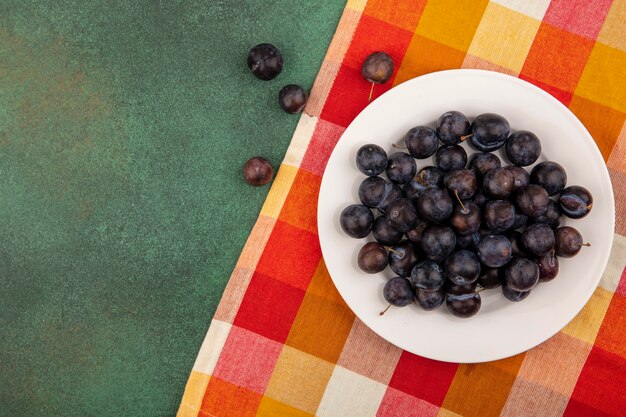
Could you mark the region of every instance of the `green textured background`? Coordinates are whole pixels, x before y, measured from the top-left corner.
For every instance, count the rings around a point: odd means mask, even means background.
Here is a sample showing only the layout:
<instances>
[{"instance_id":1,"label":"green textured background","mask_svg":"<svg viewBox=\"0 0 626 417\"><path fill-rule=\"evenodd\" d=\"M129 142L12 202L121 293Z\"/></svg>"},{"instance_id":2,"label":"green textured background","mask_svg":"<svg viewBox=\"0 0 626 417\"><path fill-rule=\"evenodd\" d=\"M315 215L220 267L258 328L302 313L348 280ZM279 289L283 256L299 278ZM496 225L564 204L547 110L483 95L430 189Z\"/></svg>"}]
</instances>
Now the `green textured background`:
<instances>
[{"instance_id":1,"label":"green textured background","mask_svg":"<svg viewBox=\"0 0 626 417\"><path fill-rule=\"evenodd\" d=\"M264 155L278 167L298 119L280 111L275 98L282 85L296 82L310 89L343 8L343 2L275 1L50 1L0 0L0 416L174 416L189 372L223 290L269 188L252 188L241 181L241 166L249 156ZM259 42L274 42L282 52L286 63L283 73L271 82L258 81L248 71L245 62L248 49Z\"/></svg>"}]
</instances>

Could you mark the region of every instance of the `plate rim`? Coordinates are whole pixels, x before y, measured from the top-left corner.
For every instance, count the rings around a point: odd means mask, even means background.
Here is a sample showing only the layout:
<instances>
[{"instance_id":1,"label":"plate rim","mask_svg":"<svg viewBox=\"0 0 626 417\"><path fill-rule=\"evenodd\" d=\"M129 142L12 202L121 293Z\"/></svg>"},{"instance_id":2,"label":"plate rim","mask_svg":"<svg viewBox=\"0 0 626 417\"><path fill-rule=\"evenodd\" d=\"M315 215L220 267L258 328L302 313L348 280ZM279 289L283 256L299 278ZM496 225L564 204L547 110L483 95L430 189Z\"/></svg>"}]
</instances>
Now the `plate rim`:
<instances>
[{"instance_id":1,"label":"plate rim","mask_svg":"<svg viewBox=\"0 0 626 417\"><path fill-rule=\"evenodd\" d=\"M342 133L329 157L322 176L318 198L316 218L318 225L329 220L320 218L322 200L321 198L329 180L327 175L328 164L335 153L337 147L353 125L370 111L373 105L382 98L392 96L398 92L400 88L405 88L413 83L422 82L430 78L471 74L486 78L493 77L517 84L536 93L569 114L571 120L583 134L585 142L591 145L596 157L603 161L601 173L603 180L607 182L610 196L608 203L612 215L609 221L611 231L608 243L609 249L613 246L615 231L615 205L614 190L606 163L593 137L584 125L570 109L549 93L527 81L514 76L493 71L478 69L453 69L433 72L413 78L395 86L374 100L361 110ZM402 349L414 354L431 359L451 363L482 363L507 358L527 351L545 342L558 333L572 321L587 304L598 287L610 259L610 250L608 250L601 261L602 268L589 292L580 298L580 302L568 317L565 323L544 339L524 346L520 349L512 349L513 353L490 355L487 359L465 360L460 361L444 357L436 357L418 352L400 341L391 341L381 334L356 312L347 300L328 267L328 272L335 287L350 310L373 332L388 342ZM328 248L324 249L323 236L324 232L318 226L318 237L323 259L327 259Z\"/></svg>"}]
</instances>

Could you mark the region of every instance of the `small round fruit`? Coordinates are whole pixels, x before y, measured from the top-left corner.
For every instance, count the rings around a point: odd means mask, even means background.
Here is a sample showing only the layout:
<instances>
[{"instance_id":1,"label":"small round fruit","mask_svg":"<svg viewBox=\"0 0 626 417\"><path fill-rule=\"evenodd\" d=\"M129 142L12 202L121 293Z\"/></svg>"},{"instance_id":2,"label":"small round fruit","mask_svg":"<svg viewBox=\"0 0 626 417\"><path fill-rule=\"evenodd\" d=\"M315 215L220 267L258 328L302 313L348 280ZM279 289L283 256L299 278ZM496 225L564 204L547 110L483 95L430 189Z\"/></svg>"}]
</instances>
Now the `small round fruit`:
<instances>
[{"instance_id":1,"label":"small round fruit","mask_svg":"<svg viewBox=\"0 0 626 417\"><path fill-rule=\"evenodd\" d=\"M371 274L377 273L382 271L388 266L388 255L383 245L375 242L368 242L360 250L358 254L357 261L359 268L365 272Z\"/></svg>"},{"instance_id":2,"label":"small round fruit","mask_svg":"<svg viewBox=\"0 0 626 417\"><path fill-rule=\"evenodd\" d=\"M359 171L368 176L377 176L383 172L387 166L387 154L380 146L372 144L362 146L357 152L356 159L356 164Z\"/></svg>"},{"instance_id":3,"label":"small round fruit","mask_svg":"<svg viewBox=\"0 0 626 417\"><path fill-rule=\"evenodd\" d=\"M535 218L541 216L546 213L550 199L547 192L542 186L534 184L530 184L518 191L515 197L516 208L523 214L529 217L533 217Z\"/></svg>"},{"instance_id":4,"label":"small round fruit","mask_svg":"<svg viewBox=\"0 0 626 417\"><path fill-rule=\"evenodd\" d=\"M481 153L476 153L473 157L470 162L470 169L474 170L477 176L480 178L484 177L488 172L496 168L501 168L501 162L499 158L494 154L489 152L483 152Z\"/></svg>"},{"instance_id":5,"label":"small round fruit","mask_svg":"<svg viewBox=\"0 0 626 417\"><path fill-rule=\"evenodd\" d=\"M369 234L374 222L374 217L370 209L363 205L358 204L354 204L345 208L340 215L340 224L344 232L349 236L355 238L364 238Z\"/></svg>"},{"instance_id":6,"label":"small round fruit","mask_svg":"<svg viewBox=\"0 0 626 417\"><path fill-rule=\"evenodd\" d=\"M283 87L280 91L278 97L278 101L281 108L286 112L292 114L296 114L302 112L307 102L308 96L305 90L301 86L294 84L290 84Z\"/></svg>"},{"instance_id":7,"label":"small round fruit","mask_svg":"<svg viewBox=\"0 0 626 417\"><path fill-rule=\"evenodd\" d=\"M385 216L379 216L374 222L372 228L372 233L374 238L378 242L383 245L389 246L394 245L401 241L403 233L394 228L386 218Z\"/></svg>"},{"instance_id":8,"label":"small round fruit","mask_svg":"<svg viewBox=\"0 0 626 417\"><path fill-rule=\"evenodd\" d=\"M439 263L444 261L447 256L451 254L455 247L456 243L456 236L453 230L449 226L431 225L424 230L421 243L422 250L428 259Z\"/></svg>"},{"instance_id":9,"label":"small round fruit","mask_svg":"<svg viewBox=\"0 0 626 417\"><path fill-rule=\"evenodd\" d=\"M577 219L584 217L591 211L593 204L593 199L591 193L586 188L579 186L571 186L563 189L559 198L559 205L563 214L570 218Z\"/></svg>"},{"instance_id":10,"label":"small round fruit","mask_svg":"<svg viewBox=\"0 0 626 417\"><path fill-rule=\"evenodd\" d=\"M249 159L244 165L243 170L243 175L246 182L251 185L256 186L260 186L268 183L272 179L273 173L273 168L269 161L264 158L258 156Z\"/></svg>"},{"instance_id":11,"label":"small round fruit","mask_svg":"<svg viewBox=\"0 0 626 417\"><path fill-rule=\"evenodd\" d=\"M479 187L476 192L473 198L472 197L472 202L477 205L480 209L483 209L485 204L489 201L490 201L490 197L485 193L482 187Z\"/></svg>"},{"instance_id":12,"label":"small round fruit","mask_svg":"<svg viewBox=\"0 0 626 417\"><path fill-rule=\"evenodd\" d=\"M392 58L385 52L378 51L371 54L366 58L362 65L361 74L366 80L373 83L380 84L387 82L393 74L394 68L394 63Z\"/></svg>"},{"instance_id":13,"label":"small round fruit","mask_svg":"<svg viewBox=\"0 0 626 417\"><path fill-rule=\"evenodd\" d=\"M509 196L513 190L514 182L513 173L505 167L499 167L501 168L496 168L488 172L483 179L483 189L487 195L497 199L503 199Z\"/></svg>"},{"instance_id":14,"label":"small round fruit","mask_svg":"<svg viewBox=\"0 0 626 417\"><path fill-rule=\"evenodd\" d=\"M425 126L419 126L411 129L404 135L404 141L408 151L414 158L423 159L430 157L437 151L439 139L433 129Z\"/></svg>"},{"instance_id":15,"label":"small round fruit","mask_svg":"<svg viewBox=\"0 0 626 417\"><path fill-rule=\"evenodd\" d=\"M250 50L247 59L247 64L251 72L258 78L262 80L271 80L278 76L282 70L283 64L283 60L281 55L277 48L270 44L265 43L257 45Z\"/></svg>"},{"instance_id":16,"label":"small round fruit","mask_svg":"<svg viewBox=\"0 0 626 417\"><path fill-rule=\"evenodd\" d=\"M368 177L363 180L359 186L358 195L361 202L366 206L372 208L376 208L384 198L386 181L382 178L377 176L372 177Z\"/></svg>"},{"instance_id":17,"label":"small round fruit","mask_svg":"<svg viewBox=\"0 0 626 417\"><path fill-rule=\"evenodd\" d=\"M502 147L505 143L508 137L510 129L508 121L503 117L499 115L490 113L486 113L477 116L472 124L472 135L470 139L471 145L479 151L490 152Z\"/></svg>"},{"instance_id":18,"label":"small round fruit","mask_svg":"<svg viewBox=\"0 0 626 417\"><path fill-rule=\"evenodd\" d=\"M445 145L455 145L461 142L461 137L467 135L471 132L471 126L469 121L465 115L457 111L448 111L439 117L436 128L437 135Z\"/></svg>"},{"instance_id":19,"label":"small round fruit","mask_svg":"<svg viewBox=\"0 0 626 417\"><path fill-rule=\"evenodd\" d=\"M553 231L547 224L537 223L528 227L522 234L522 243L526 251L536 256L543 256L550 252L554 249L555 241L555 236Z\"/></svg>"},{"instance_id":20,"label":"small round fruit","mask_svg":"<svg viewBox=\"0 0 626 417\"><path fill-rule=\"evenodd\" d=\"M389 257L388 255L390 269L399 276L407 277L411 276L411 272L418 261L417 255L412 243L406 240L405 240L392 247L389 251Z\"/></svg>"},{"instance_id":21,"label":"small round fruit","mask_svg":"<svg viewBox=\"0 0 626 417\"><path fill-rule=\"evenodd\" d=\"M390 181L400 184L405 184L411 181L415 177L417 170L415 159L409 154L401 152L396 152L389 157L386 168L386 174Z\"/></svg>"},{"instance_id":22,"label":"small round fruit","mask_svg":"<svg viewBox=\"0 0 626 417\"><path fill-rule=\"evenodd\" d=\"M407 232L413 228L418 224L419 220L416 208L412 200L405 198L399 198L391 204L387 209L385 214L386 218L390 224L392 226L400 232L403 233Z\"/></svg>"},{"instance_id":23,"label":"small round fruit","mask_svg":"<svg viewBox=\"0 0 626 417\"><path fill-rule=\"evenodd\" d=\"M405 277L394 277L387 281L383 289L383 295L386 301L390 304L397 307L403 307L410 304L414 301L414 292L411 284Z\"/></svg>"},{"instance_id":24,"label":"small round fruit","mask_svg":"<svg viewBox=\"0 0 626 417\"><path fill-rule=\"evenodd\" d=\"M475 315L479 311L481 304L481 298L479 293L471 293L470 294L456 295L448 294L446 297L446 305L448 309L454 316L462 318L468 318Z\"/></svg>"},{"instance_id":25,"label":"small round fruit","mask_svg":"<svg viewBox=\"0 0 626 417\"><path fill-rule=\"evenodd\" d=\"M456 231L459 235L471 235L479 230L481 223L481 212L477 205L471 202L465 202L463 207L459 205L456 205L450 218L450 224Z\"/></svg>"},{"instance_id":26,"label":"small round fruit","mask_svg":"<svg viewBox=\"0 0 626 417\"><path fill-rule=\"evenodd\" d=\"M559 267L559 263L558 259L553 252L549 253L536 259L536 262L539 268L539 281L544 282L550 281L555 278L558 273Z\"/></svg>"},{"instance_id":27,"label":"small round fruit","mask_svg":"<svg viewBox=\"0 0 626 417\"><path fill-rule=\"evenodd\" d=\"M377 207L380 212L385 213L388 208L394 201L402 196L402 188L397 184L388 182L385 184L385 188L382 199Z\"/></svg>"},{"instance_id":28,"label":"small round fruit","mask_svg":"<svg viewBox=\"0 0 626 417\"><path fill-rule=\"evenodd\" d=\"M570 258L578 254L582 246L588 246L588 244L584 243L582 236L578 230L569 226L563 226L565 227L560 227L555 230L555 252L558 257Z\"/></svg>"},{"instance_id":29,"label":"small round fruit","mask_svg":"<svg viewBox=\"0 0 626 417\"><path fill-rule=\"evenodd\" d=\"M511 229L517 229L521 228L525 226L528 220L528 217L522 213L520 213L516 210L516 211L515 221Z\"/></svg>"},{"instance_id":30,"label":"small round fruit","mask_svg":"<svg viewBox=\"0 0 626 417\"><path fill-rule=\"evenodd\" d=\"M483 224L494 233L499 233L508 230L514 225L516 218L516 212L514 206L507 200L493 200L486 203L483 212Z\"/></svg>"},{"instance_id":31,"label":"small round fruit","mask_svg":"<svg viewBox=\"0 0 626 417\"><path fill-rule=\"evenodd\" d=\"M458 198L465 200L471 198L477 190L477 179L475 173L468 169L462 169L448 171L444 176L444 185L452 195L458 194Z\"/></svg>"},{"instance_id":32,"label":"small round fruit","mask_svg":"<svg viewBox=\"0 0 626 417\"><path fill-rule=\"evenodd\" d=\"M416 289L427 291L437 291L443 288L445 281L445 277L443 269L434 261L426 260L420 262L415 265L411 273L411 280Z\"/></svg>"},{"instance_id":33,"label":"small round fruit","mask_svg":"<svg viewBox=\"0 0 626 417\"><path fill-rule=\"evenodd\" d=\"M508 159L513 164L521 167L531 165L538 159L541 154L542 149L540 141L535 134L529 131L521 130L510 135L506 143L505 150Z\"/></svg>"},{"instance_id":34,"label":"small round fruit","mask_svg":"<svg viewBox=\"0 0 626 417\"><path fill-rule=\"evenodd\" d=\"M475 282L479 277L481 269L480 263L478 257L473 252L466 250L460 250L447 257L444 264L444 270L447 278L456 285L466 285Z\"/></svg>"},{"instance_id":35,"label":"small round fruit","mask_svg":"<svg viewBox=\"0 0 626 417\"><path fill-rule=\"evenodd\" d=\"M412 229L405 233L406 238L417 245L421 245L421 241L423 232L429 225L429 223L421 219L416 226Z\"/></svg>"},{"instance_id":36,"label":"small round fruit","mask_svg":"<svg viewBox=\"0 0 626 417\"><path fill-rule=\"evenodd\" d=\"M426 291L418 289L416 293L415 299L417 303L423 310L430 311L435 309L440 306L444 302L446 297L444 292L442 289L435 291Z\"/></svg>"},{"instance_id":37,"label":"small round fruit","mask_svg":"<svg viewBox=\"0 0 626 417\"><path fill-rule=\"evenodd\" d=\"M439 223L449 218L453 209L453 203L451 198L446 191L438 188L430 188L423 191L416 200L416 205L419 217L433 223Z\"/></svg>"},{"instance_id":38,"label":"small round fruit","mask_svg":"<svg viewBox=\"0 0 626 417\"><path fill-rule=\"evenodd\" d=\"M539 268L535 261L521 257L515 257L509 262L505 268L505 276L506 286L515 291L522 292L530 290L536 286L539 280Z\"/></svg>"},{"instance_id":39,"label":"small round fruit","mask_svg":"<svg viewBox=\"0 0 626 417\"><path fill-rule=\"evenodd\" d=\"M512 256L512 251L511 244L508 238L502 235L488 235L481 240L478 245L478 251L477 253L481 262L488 267L497 268L503 266L511 260Z\"/></svg>"},{"instance_id":40,"label":"small round fruit","mask_svg":"<svg viewBox=\"0 0 626 417\"><path fill-rule=\"evenodd\" d=\"M467 154L464 148L458 145L451 145L449 146L443 146L439 148L435 154L435 162L437 167L444 171L449 171L464 168L467 162Z\"/></svg>"},{"instance_id":41,"label":"small round fruit","mask_svg":"<svg viewBox=\"0 0 626 417\"><path fill-rule=\"evenodd\" d=\"M544 161L536 165L531 171L530 178L531 183L540 185L545 188L549 195L552 196L559 194L565 187L567 180L567 175L565 169L558 163L550 161Z\"/></svg>"},{"instance_id":42,"label":"small round fruit","mask_svg":"<svg viewBox=\"0 0 626 417\"><path fill-rule=\"evenodd\" d=\"M512 251L512 255L515 257L521 256L522 257L527 257L527 254L524 248L522 241L522 233L514 230L506 234L511 244Z\"/></svg>"},{"instance_id":43,"label":"small round fruit","mask_svg":"<svg viewBox=\"0 0 626 417\"><path fill-rule=\"evenodd\" d=\"M530 294L531 290L521 292L512 289L506 285L506 284L502 286L502 292L505 298L510 301L514 302L518 302L523 300Z\"/></svg>"}]
</instances>

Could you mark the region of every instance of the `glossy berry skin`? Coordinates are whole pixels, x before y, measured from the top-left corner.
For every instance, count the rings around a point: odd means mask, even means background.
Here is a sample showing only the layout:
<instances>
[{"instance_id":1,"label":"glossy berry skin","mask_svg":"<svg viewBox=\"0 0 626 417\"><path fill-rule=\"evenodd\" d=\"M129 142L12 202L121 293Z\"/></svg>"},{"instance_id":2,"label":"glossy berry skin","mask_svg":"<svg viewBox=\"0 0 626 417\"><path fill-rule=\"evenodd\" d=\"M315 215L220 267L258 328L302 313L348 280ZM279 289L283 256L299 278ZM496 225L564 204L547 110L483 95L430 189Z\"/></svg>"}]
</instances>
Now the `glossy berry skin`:
<instances>
[{"instance_id":1,"label":"glossy berry skin","mask_svg":"<svg viewBox=\"0 0 626 417\"><path fill-rule=\"evenodd\" d=\"M419 262L415 265L411 273L411 281L417 290L432 291L436 291L442 289L445 283L445 277L443 269L435 262L428 260Z\"/></svg>"},{"instance_id":2,"label":"glossy berry skin","mask_svg":"<svg viewBox=\"0 0 626 417\"><path fill-rule=\"evenodd\" d=\"M436 128L437 135L442 142L447 145L455 145L461 143L461 137L470 134L471 130L471 126L469 121L462 112L454 111L448 111L439 117Z\"/></svg>"},{"instance_id":3,"label":"glossy berry skin","mask_svg":"<svg viewBox=\"0 0 626 417\"><path fill-rule=\"evenodd\" d=\"M418 258L412 243L405 240L392 247L389 253L389 268L395 273L400 276L409 277L413 268L418 263Z\"/></svg>"},{"instance_id":4,"label":"glossy berry skin","mask_svg":"<svg viewBox=\"0 0 626 417\"><path fill-rule=\"evenodd\" d=\"M444 293L452 295L457 295L470 294L476 292L477 281L470 284L463 285L459 285L455 284L448 280L447 280L444 286Z\"/></svg>"},{"instance_id":5,"label":"glossy berry skin","mask_svg":"<svg viewBox=\"0 0 626 417\"><path fill-rule=\"evenodd\" d=\"M404 141L408 151L414 158L421 159L427 158L433 155L438 149L439 141L435 131L431 128L424 126L419 126L411 129L404 135Z\"/></svg>"},{"instance_id":6,"label":"glossy berry skin","mask_svg":"<svg viewBox=\"0 0 626 417\"><path fill-rule=\"evenodd\" d=\"M479 293L471 293L470 294L456 295L448 294L446 297L446 305L449 311L455 316L461 318L468 318L474 316L479 311L481 304L481 298Z\"/></svg>"},{"instance_id":7,"label":"glossy berry skin","mask_svg":"<svg viewBox=\"0 0 626 417\"><path fill-rule=\"evenodd\" d=\"M247 60L247 64L250 70L258 79L265 80L271 80L278 76L282 70L283 64L283 60L281 55L277 48L270 44L265 43L254 46L249 52Z\"/></svg>"},{"instance_id":8,"label":"glossy berry skin","mask_svg":"<svg viewBox=\"0 0 626 417\"><path fill-rule=\"evenodd\" d=\"M509 122L503 117L499 115L490 113L486 113L477 116L472 124L472 135L470 139L471 145L476 149L483 152L490 152L500 148L506 143L510 130Z\"/></svg>"},{"instance_id":9,"label":"glossy berry skin","mask_svg":"<svg viewBox=\"0 0 626 417\"><path fill-rule=\"evenodd\" d=\"M499 233L508 230L514 225L516 218L516 212L514 206L507 200L493 200L486 203L483 212L483 224L494 233Z\"/></svg>"},{"instance_id":10,"label":"glossy berry skin","mask_svg":"<svg viewBox=\"0 0 626 417\"><path fill-rule=\"evenodd\" d=\"M444 261L448 255L450 255L454 249L456 244L456 236L453 230L449 226L431 225L424 230L421 243L422 250L428 259L439 263Z\"/></svg>"},{"instance_id":11,"label":"glossy berry skin","mask_svg":"<svg viewBox=\"0 0 626 417\"><path fill-rule=\"evenodd\" d=\"M397 307L403 307L412 303L415 295L411 284L405 277L394 277L387 281L383 289L383 295L386 301L390 304Z\"/></svg>"},{"instance_id":12,"label":"glossy berry skin","mask_svg":"<svg viewBox=\"0 0 626 417\"><path fill-rule=\"evenodd\" d=\"M420 194L416 201L416 205L419 217L427 221L434 223L440 223L449 218L453 209L453 203L451 198L446 191L438 188L429 188Z\"/></svg>"},{"instance_id":13,"label":"glossy berry skin","mask_svg":"<svg viewBox=\"0 0 626 417\"><path fill-rule=\"evenodd\" d=\"M375 176L376 177L368 177L363 180L359 186L358 193L359 198L363 205L375 209L382 200L384 196L386 182L383 178Z\"/></svg>"},{"instance_id":14,"label":"glossy berry skin","mask_svg":"<svg viewBox=\"0 0 626 417\"><path fill-rule=\"evenodd\" d=\"M427 166L419 171L413 180L403 186L403 190L406 197L409 198L416 199L420 194L422 192L428 188L434 188L432 187L441 188L443 185L444 172L438 168L433 166Z\"/></svg>"},{"instance_id":15,"label":"glossy berry skin","mask_svg":"<svg viewBox=\"0 0 626 417\"><path fill-rule=\"evenodd\" d=\"M545 223L553 229L559 227L561 219L561 211L557 203L553 200L549 200L546 212L542 215L531 219L533 223Z\"/></svg>"},{"instance_id":16,"label":"glossy berry skin","mask_svg":"<svg viewBox=\"0 0 626 417\"><path fill-rule=\"evenodd\" d=\"M369 234L374 222L374 217L370 209L363 205L355 204L345 207L340 216L340 224L344 232L349 236L355 238L364 238Z\"/></svg>"},{"instance_id":17,"label":"glossy berry skin","mask_svg":"<svg viewBox=\"0 0 626 417\"><path fill-rule=\"evenodd\" d=\"M404 233L410 230L418 224L419 220L416 208L412 200L405 198L397 198L387 209L385 215L389 223L400 232Z\"/></svg>"},{"instance_id":18,"label":"glossy berry skin","mask_svg":"<svg viewBox=\"0 0 626 417\"><path fill-rule=\"evenodd\" d=\"M374 242L369 242L362 247L358 253L357 262L360 269L365 272L371 274L377 273L382 271L388 266L388 257L387 252L381 244Z\"/></svg>"},{"instance_id":19,"label":"glossy berry skin","mask_svg":"<svg viewBox=\"0 0 626 417\"><path fill-rule=\"evenodd\" d=\"M496 168L488 172L483 179L483 189L488 196L497 199L503 199L509 196L513 190L514 182L513 174L505 166L500 168Z\"/></svg>"},{"instance_id":20,"label":"glossy berry skin","mask_svg":"<svg viewBox=\"0 0 626 417\"><path fill-rule=\"evenodd\" d=\"M471 198L477 190L477 178L473 171L466 169L460 169L456 170L450 171L445 174L443 179L444 185L452 195L458 194L458 198L463 200Z\"/></svg>"},{"instance_id":21,"label":"glossy berry skin","mask_svg":"<svg viewBox=\"0 0 626 417\"><path fill-rule=\"evenodd\" d=\"M278 101L281 108L286 112L292 114L296 114L302 112L308 100L308 96L305 90L300 85L290 84L283 87L280 91L278 97Z\"/></svg>"},{"instance_id":22,"label":"glossy berry skin","mask_svg":"<svg viewBox=\"0 0 626 417\"><path fill-rule=\"evenodd\" d=\"M382 84L388 81L393 74L394 68L394 63L392 58L385 52L378 51L371 54L366 58L362 65L361 74L367 81L378 84Z\"/></svg>"},{"instance_id":23,"label":"glossy berry skin","mask_svg":"<svg viewBox=\"0 0 626 417\"><path fill-rule=\"evenodd\" d=\"M470 169L474 170L478 178L483 178L488 172L496 168L501 168L501 162L499 158L494 154L489 152L483 152L481 153L476 153L472 158L469 165Z\"/></svg>"},{"instance_id":24,"label":"glossy berry skin","mask_svg":"<svg viewBox=\"0 0 626 417\"><path fill-rule=\"evenodd\" d=\"M388 160L387 159L387 154L380 146L372 144L362 146L357 152L356 159L356 164L359 171L368 176L376 176L382 173L386 169Z\"/></svg>"},{"instance_id":25,"label":"glossy berry skin","mask_svg":"<svg viewBox=\"0 0 626 417\"><path fill-rule=\"evenodd\" d=\"M514 165L521 167L531 165L538 159L541 154L542 149L540 141L535 134L529 131L521 130L510 135L506 143L505 150L508 160Z\"/></svg>"},{"instance_id":26,"label":"glossy berry skin","mask_svg":"<svg viewBox=\"0 0 626 417\"><path fill-rule=\"evenodd\" d=\"M537 223L528 227L522 234L522 243L526 251L535 256L542 256L547 254L554 249L555 241L555 236L553 231L547 224Z\"/></svg>"},{"instance_id":27,"label":"glossy berry skin","mask_svg":"<svg viewBox=\"0 0 626 417\"><path fill-rule=\"evenodd\" d=\"M435 309L445 302L446 297L444 292L442 289L435 291L426 291L417 289L415 298L416 302L423 310L430 311Z\"/></svg>"},{"instance_id":28,"label":"glossy berry skin","mask_svg":"<svg viewBox=\"0 0 626 417\"><path fill-rule=\"evenodd\" d=\"M572 227L564 226L565 227L560 227L555 230L555 252L558 257L570 258L578 254L584 243L582 236L578 230Z\"/></svg>"},{"instance_id":29,"label":"glossy berry skin","mask_svg":"<svg viewBox=\"0 0 626 417\"><path fill-rule=\"evenodd\" d=\"M591 211L593 204L593 199L591 193L586 188L579 186L570 186L563 190L559 198L559 205L562 212L565 216L575 219L578 219L586 216Z\"/></svg>"},{"instance_id":30,"label":"glossy berry skin","mask_svg":"<svg viewBox=\"0 0 626 417\"><path fill-rule=\"evenodd\" d=\"M403 233L394 228L390 223L385 216L379 216L374 222L372 228L372 232L374 239L381 244L387 246L391 246L396 244L402 240Z\"/></svg>"},{"instance_id":31,"label":"glossy berry skin","mask_svg":"<svg viewBox=\"0 0 626 417\"><path fill-rule=\"evenodd\" d=\"M459 285L465 285L470 284L476 281L480 275L481 267L478 257L473 252L466 250L460 250L447 257L444 264L444 270L447 278L453 283Z\"/></svg>"},{"instance_id":32,"label":"glossy berry skin","mask_svg":"<svg viewBox=\"0 0 626 417\"><path fill-rule=\"evenodd\" d=\"M477 281L478 284L484 288L490 289L499 287L504 280L504 268L496 268L482 267L480 275Z\"/></svg>"},{"instance_id":33,"label":"glossy berry skin","mask_svg":"<svg viewBox=\"0 0 626 417\"><path fill-rule=\"evenodd\" d=\"M539 269L537 263L529 259L521 257L515 257L506 265L504 274L505 276L506 286L511 289L520 292L529 291L537 285L539 280Z\"/></svg>"},{"instance_id":34,"label":"glossy berry skin","mask_svg":"<svg viewBox=\"0 0 626 417\"><path fill-rule=\"evenodd\" d=\"M502 288L502 292L505 298L510 301L514 302L518 302L523 300L528 297L529 293L530 295L531 290L521 292L512 289L508 286L503 284Z\"/></svg>"},{"instance_id":35,"label":"glossy berry skin","mask_svg":"<svg viewBox=\"0 0 626 417\"><path fill-rule=\"evenodd\" d=\"M411 181L415 177L417 170L415 159L411 155L401 152L396 152L389 157L386 169L386 174L390 181L400 184L405 184Z\"/></svg>"},{"instance_id":36,"label":"glossy berry skin","mask_svg":"<svg viewBox=\"0 0 626 417\"><path fill-rule=\"evenodd\" d=\"M548 209L548 205L550 200L547 192L542 186L534 184L530 184L518 191L515 197L515 202L517 210L526 216L534 218L544 215Z\"/></svg>"},{"instance_id":37,"label":"glossy berry skin","mask_svg":"<svg viewBox=\"0 0 626 417\"><path fill-rule=\"evenodd\" d=\"M458 145L451 145L449 146L443 146L439 148L435 154L435 163L438 168L444 171L448 171L465 168L467 161L467 154L464 148Z\"/></svg>"},{"instance_id":38,"label":"glossy berry skin","mask_svg":"<svg viewBox=\"0 0 626 417\"><path fill-rule=\"evenodd\" d=\"M273 173L273 168L269 161L264 158L256 156L250 159L244 164L243 171L244 180L249 184L255 186L260 186L268 183L272 179Z\"/></svg>"},{"instance_id":39,"label":"glossy berry skin","mask_svg":"<svg viewBox=\"0 0 626 417\"><path fill-rule=\"evenodd\" d=\"M531 183L540 185L545 188L549 195L552 196L559 194L564 189L567 182L567 175L565 169L558 163L551 161L544 161L536 165L531 171L530 178Z\"/></svg>"},{"instance_id":40,"label":"glossy berry skin","mask_svg":"<svg viewBox=\"0 0 626 417\"><path fill-rule=\"evenodd\" d=\"M511 229L515 230L525 226L528 220L528 217L522 213L519 213L516 209L516 213L515 220Z\"/></svg>"},{"instance_id":41,"label":"glossy berry skin","mask_svg":"<svg viewBox=\"0 0 626 417\"><path fill-rule=\"evenodd\" d=\"M510 261L512 257L512 250L510 242L508 238L502 235L488 235L481 240L478 245L478 256L481 262L488 267L495 268L501 267Z\"/></svg>"},{"instance_id":42,"label":"glossy berry skin","mask_svg":"<svg viewBox=\"0 0 626 417\"><path fill-rule=\"evenodd\" d=\"M522 233L515 231L511 231L506 234L511 244L512 252L513 257L529 257L523 245L522 240Z\"/></svg>"},{"instance_id":43,"label":"glossy berry skin","mask_svg":"<svg viewBox=\"0 0 626 417\"><path fill-rule=\"evenodd\" d=\"M406 238L417 245L421 245L421 241L424 230L429 226L428 222L424 220L420 220L416 226L412 229L405 233Z\"/></svg>"},{"instance_id":44,"label":"glossy berry skin","mask_svg":"<svg viewBox=\"0 0 626 417\"><path fill-rule=\"evenodd\" d=\"M557 276L559 268L559 262L557 258L554 253L549 253L545 255L536 259L537 264L539 269L539 282L545 282L549 281L553 279Z\"/></svg>"},{"instance_id":45,"label":"glossy berry skin","mask_svg":"<svg viewBox=\"0 0 626 417\"><path fill-rule=\"evenodd\" d=\"M530 176L528 172L524 168L516 166L509 166L505 168L513 175L513 187L512 192L515 192L527 186L530 182Z\"/></svg>"},{"instance_id":46,"label":"glossy berry skin","mask_svg":"<svg viewBox=\"0 0 626 417\"><path fill-rule=\"evenodd\" d=\"M469 202L464 203L465 209L459 205L456 205L450 218L450 224L459 235L470 235L478 231L481 225L481 211L476 204Z\"/></svg>"},{"instance_id":47,"label":"glossy berry skin","mask_svg":"<svg viewBox=\"0 0 626 417\"><path fill-rule=\"evenodd\" d=\"M402 197L402 188L398 184L387 182L385 185L385 187L382 199L377 207L380 212L385 213L390 205L398 198Z\"/></svg>"}]
</instances>

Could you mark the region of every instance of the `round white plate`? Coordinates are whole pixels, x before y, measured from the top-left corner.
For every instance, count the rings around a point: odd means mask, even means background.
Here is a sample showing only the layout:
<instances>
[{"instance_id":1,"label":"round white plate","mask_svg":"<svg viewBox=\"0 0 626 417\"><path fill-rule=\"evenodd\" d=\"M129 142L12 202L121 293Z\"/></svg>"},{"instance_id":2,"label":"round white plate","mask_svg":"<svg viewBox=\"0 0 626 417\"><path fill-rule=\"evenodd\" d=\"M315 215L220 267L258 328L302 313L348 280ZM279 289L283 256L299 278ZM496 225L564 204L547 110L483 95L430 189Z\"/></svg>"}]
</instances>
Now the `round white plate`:
<instances>
[{"instance_id":1,"label":"round white plate","mask_svg":"<svg viewBox=\"0 0 626 417\"><path fill-rule=\"evenodd\" d=\"M546 92L520 79L494 72L478 70L451 70L425 75L399 85L378 98L359 114L345 131L332 153L322 180L318 206L318 230L323 256L334 283L347 304L364 323L383 338L403 349L422 356L442 361L468 363L496 360L523 352L550 338L572 320L590 298L600 280L607 263L613 239L615 211L612 187L603 158L589 133L578 119L564 106ZM513 131L524 129L534 132L541 140L543 152L540 160L553 160L564 166L568 175L568 185L581 185L590 190L594 198L594 207L588 216L579 220L566 219L562 224L575 226L592 246L583 248L575 258L560 259L560 273L553 281L539 284L524 301L517 303L507 301L498 289L481 291L482 307L475 317L464 319L453 317L444 306L432 312L421 311L415 304L402 308L390 308L383 317L378 314L387 305L381 293L386 279L395 275L388 268L380 274L365 274L356 265L357 254L362 245L373 238L356 240L348 237L342 231L339 222L340 213L346 206L359 202L357 191L360 183L365 177L356 169L355 154L361 146L370 143L378 144L390 154L395 151L391 145L401 139L406 131L417 125L434 126L438 116L449 110L459 110L471 119L481 113L491 112L500 114L507 118ZM430 158L418 161L418 168L434 164ZM475 152L465 145L469 155Z\"/></svg>"}]
</instances>

